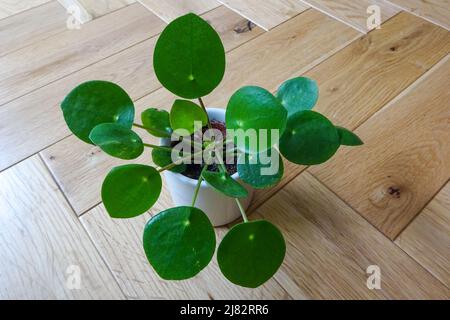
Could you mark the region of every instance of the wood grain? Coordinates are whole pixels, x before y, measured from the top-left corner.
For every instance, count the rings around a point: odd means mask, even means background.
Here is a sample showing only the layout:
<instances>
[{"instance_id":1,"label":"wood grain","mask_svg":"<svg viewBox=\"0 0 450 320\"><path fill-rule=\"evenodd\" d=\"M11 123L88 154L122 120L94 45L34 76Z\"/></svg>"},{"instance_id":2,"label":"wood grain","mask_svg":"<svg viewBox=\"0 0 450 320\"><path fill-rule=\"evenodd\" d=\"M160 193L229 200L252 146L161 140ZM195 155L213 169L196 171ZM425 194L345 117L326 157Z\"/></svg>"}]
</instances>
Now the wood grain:
<instances>
[{"instance_id":1,"label":"wood grain","mask_svg":"<svg viewBox=\"0 0 450 320\"><path fill-rule=\"evenodd\" d=\"M374 5L378 6L381 11L381 22L383 23L398 13L401 10L383 0L360 0L356 1L352 0L335 0L331 1L327 0L302 0L300 1L330 16L356 29L361 32L366 33L370 31L367 25L367 20L371 15L371 13L367 13L369 6Z\"/></svg>"},{"instance_id":2,"label":"wood grain","mask_svg":"<svg viewBox=\"0 0 450 320\"><path fill-rule=\"evenodd\" d=\"M365 143L363 148L343 148L337 156L327 164L310 169L312 173L391 239L395 238L424 207L450 178L450 144L450 103L450 60L448 56L398 97L360 127L356 131Z\"/></svg>"},{"instance_id":3,"label":"wood grain","mask_svg":"<svg viewBox=\"0 0 450 320\"><path fill-rule=\"evenodd\" d=\"M63 8L55 1L50 2L13 16L0 20L0 57L11 53L22 48L33 44L39 42L66 30L66 21L67 17Z\"/></svg>"},{"instance_id":4,"label":"wood grain","mask_svg":"<svg viewBox=\"0 0 450 320\"><path fill-rule=\"evenodd\" d=\"M411 258L369 224L329 190L307 173L303 173L262 206L251 219L257 219L261 216L278 226L281 230L287 242L287 251L285 260L281 270L275 277L294 299L448 299L450 295L449 290ZM366 286L369 275L365 272L370 265L379 266L381 274L381 290L371 290Z\"/></svg>"},{"instance_id":5,"label":"wood grain","mask_svg":"<svg viewBox=\"0 0 450 320\"><path fill-rule=\"evenodd\" d=\"M428 22L407 13L401 13L384 24L382 30L374 30L305 74L306 76L314 79L318 82L320 89L320 97L315 109L328 117L336 124L351 129L355 129L404 90L446 55L450 50L450 33ZM286 162L286 174L282 182L273 189L264 190L256 194L253 204L254 209L306 168Z\"/></svg>"},{"instance_id":6,"label":"wood grain","mask_svg":"<svg viewBox=\"0 0 450 320\"><path fill-rule=\"evenodd\" d=\"M142 5L162 19L164 21L168 23L177 18L190 12L200 15L218 7L221 4L215 0L167 0L163 1L157 0L138 0Z\"/></svg>"},{"instance_id":7,"label":"wood grain","mask_svg":"<svg viewBox=\"0 0 450 320\"><path fill-rule=\"evenodd\" d=\"M122 299L123 295L112 275L102 260L85 231L49 174L39 156L35 156L0 174L0 286L0 299ZM80 290L73 290L65 284L71 283L69 276L74 275L69 266L78 266L80 273Z\"/></svg>"},{"instance_id":8,"label":"wood grain","mask_svg":"<svg viewBox=\"0 0 450 320\"><path fill-rule=\"evenodd\" d=\"M450 0L385 0L391 3L422 18L426 19L447 29L450 30Z\"/></svg>"},{"instance_id":9,"label":"wood grain","mask_svg":"<svg viewBox=\"0 0 450 320\"><path fill-rule=\"evenodd\" d=\"M142 9L139 4L135 4L85 25L79 30L68 30L10 54L0 58L0 105L12 100L57 80L151 37L161 31L165 25L157 17Z\"/></svg>"},{"instance_id":10,"label":"wood grain","mask_svg":"<svg viewBox=\"0 0 450 320\"><path fill-rule=\"evenodd\" d=\"M208 267L194 278L186 281L171 282L160 279L150 266L145 256L142 244L142 233L145 225L151 216L146 214L135 219L125 220L115 220L109 217L102 204L80 218L83 223L118 280L121 287L127 297L133 299L224 299L239 300L250 299L254 300L269 299L289 299L289 296L274 279L257 289L249 289L238 287L228 282L221 273L217 265L215 256ZM165 188L157 205L151 211L152 215L173 205ZM218 242L224 236L226 228L217 228L216 233Z\"/></svg>"},{"instance_id":11,"label":"wood grain","mask_svg":"<svg viewBox=\"0 0 450 320\"><path fill-rule=\"evenodd\" d=\"M2 19L19 13L27 10L41 5L51 1L52 0L2 0L0 3L0 19Z\"/></svg>"},{"instance_id":12,"label":"wood grain","mask_svg":"<svg viewBox=\"0 0 450 320\"><path fill-rule=\"evenodd\" d=\"M449 288L450 288L450 270L449 272L450 259L450 183L448 183L427 206L407 228L400 235L395 242L406 252Z\"/></svg>"},{"instance_id":13,"label":"wood grain","mask_svg":"<svg viewBox=\"0 0 450 320\"><path fill-rule=\"evenodd\" d=\"M94 19L102 16L127 6L137 1L135 0L58 0L59 3L68 10L74 13L74 17L81 23L85 23ZM77 12L73 9L76 8Z\"/></svg>"},{"instance_id":14,"label":"wood grain","mask_svg":"<svg viewBox=\"0 0 450 320\"><path fill-rule=\"evenodd\" d=\"M154 73L144 68L151 64L153 46L156 39L152 38L128 49L70 75L0 107L0 150L2 155L0 159L0 171L54 143L71 134L64 122L59 106L64 97L77 85L87 80L100 79L114 81L124 86L131 95L136 99L158 88ZM164 25L158 18L153 16L144 9L142 13L135 12L138 18L128 22L131 28L137 30L135 36L131 37L127 34L134 31L119 30L117 34L111 33L111 40L115 36L129 42L145 39L159 32ZM98 19L86 25L83 30L88 29L88 27L115 14L114 13L103 18ZM135 4L120 11L136 10ZM52 64L51 70L56 74L58 67ZM63 63L62 69L67 69L67 65ZM76 50L84 50L82 45ZM114 20L110 20L111 25L116 22ZM121 18L127 18L126 14ZM86 44L92 44L89 40ZM75 55L72 59L78 59ZM26 81L32 81L31 77ZM81 64L84 60L79 60Z\"/></svg>"},{"instance_id":15,"label":"wood grain","mask_svg":"<svg viewBox=\"0 0 450 320\"><path fill-rule=\"evenodd\" d=\"M215 93L204 100L211 106L224 107L232 93L241 86L248 84L255 84L275 90L279 83L304 69L309 69L311 65L330 55L358 36L357 32L317 12L306 12L301 15L275 29L256 38L228 54L228 69L224 80ZM104 177L110 168L118 164L117 160L112 159L79 141L73 136L45 150L42 154L71 203L79 214L99 203L100 199L99 190ZM136 102L138 113L149 107L170 109L175 97L163 88ZM152 70L150 66L143 68L147 76L147 70ZM327 31L327 36L319 37L319 35ZM330 29L335 30L336 34L328 33ZM124 58L122 65L127 63ZM149 135L143 132L145 138ZM286 38L291 40L286 43Z\"/></svg>"},{"instance_id":16,"label":"wood grain","mask_svg":"<svg viewBox=\"0 0 450 320\"><path fill-rule=\"evenodd\" d=\"M309 7L296 0L267 0L263 1L253 0L248 0L244 1L238 0L218 0L223 4L241 15L267 31L271 30L273 28L299 14L309 8Z\"/></svg>"}]
</instances>

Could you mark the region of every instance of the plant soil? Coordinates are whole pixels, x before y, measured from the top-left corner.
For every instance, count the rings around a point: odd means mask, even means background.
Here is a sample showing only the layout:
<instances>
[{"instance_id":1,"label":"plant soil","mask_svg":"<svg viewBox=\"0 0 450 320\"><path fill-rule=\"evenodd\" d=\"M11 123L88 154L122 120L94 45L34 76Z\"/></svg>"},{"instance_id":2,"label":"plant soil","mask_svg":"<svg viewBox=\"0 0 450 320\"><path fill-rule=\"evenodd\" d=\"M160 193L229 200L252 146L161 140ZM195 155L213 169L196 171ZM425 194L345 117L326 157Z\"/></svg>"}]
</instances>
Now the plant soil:
<instances>
[{"instance_id":1,"label":"plant soil","mask_svg":"<svg viewBox=\"0 0 450 320\"><path fill-rule=\"evenodd\" d=\"M204 167L205 163L200 164L187 164L185 172L182 173L183 175L192 179L198 180L200 176L203 167ZM234 164L226 164L225 162L226 158L225 151L225 145L223 151L223 161L226 167L228 174L232 175L237 172L237 157L235 154ZM212 128L221 131L224 140L226 140L226 128L225 123L220 121L212 120L211 123ZM216 163L208 166L208 171L219 172L219 169ZM204 134L209 128L206 126L202 128ZM191 137L192 141L194 141L195 133Z\"/></svg>"}]
</instances>

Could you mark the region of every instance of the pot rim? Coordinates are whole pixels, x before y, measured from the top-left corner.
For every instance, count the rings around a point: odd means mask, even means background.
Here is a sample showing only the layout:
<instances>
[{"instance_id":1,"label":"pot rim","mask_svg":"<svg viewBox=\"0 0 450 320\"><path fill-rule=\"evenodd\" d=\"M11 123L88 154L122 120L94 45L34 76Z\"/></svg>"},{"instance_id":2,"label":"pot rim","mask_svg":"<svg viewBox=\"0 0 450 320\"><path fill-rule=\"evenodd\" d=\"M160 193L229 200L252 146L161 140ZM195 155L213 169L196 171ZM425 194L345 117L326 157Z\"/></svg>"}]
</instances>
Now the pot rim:
<instances>
[{"instance_id":1,"label":"pot rim","mask_svg":"<svg viewBox=\"0 0 450 320\"><path fill-rule=\"evenodd\" d=\"M226 109L220 108L206 108L208 114L210 117L211 115L213 120L217 120L225 122L225 117ZM175 173L171 171L166 171L165 174L170 174L176 176L182 183L189 184L195 187L198 183L198 179L194 179L183 175L183 174L179 173ZM239 179L239 175L236 171L231 177L236 180ZM201 184L201 188L204 188L209 187L207 183L203 180ZM216 115L216 119L214 118L214 114L221 114L223 116L221 119L217 119L217 115ZM162 138L159 144L164 145L163 140Z\"/></svg>"}]
</instances>

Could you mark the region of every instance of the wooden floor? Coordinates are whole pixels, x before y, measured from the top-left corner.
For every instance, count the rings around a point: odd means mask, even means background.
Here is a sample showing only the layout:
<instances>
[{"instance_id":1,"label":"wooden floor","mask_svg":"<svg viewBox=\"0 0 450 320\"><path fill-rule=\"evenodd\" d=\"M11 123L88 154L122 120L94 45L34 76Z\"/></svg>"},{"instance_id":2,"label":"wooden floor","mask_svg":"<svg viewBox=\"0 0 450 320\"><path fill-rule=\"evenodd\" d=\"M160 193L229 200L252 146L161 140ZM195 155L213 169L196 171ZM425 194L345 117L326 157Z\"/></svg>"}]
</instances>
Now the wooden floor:
<instances>
[{"instance_id":1,"label":"wooden floor","mask_svg":"<svg viewBox=\"0 0 450 320\"><path fill-rule=\"evenodd\" d=\"M363 0L269 0L265 1L213 0L154 1L150 0L57 0L4 0L0 5L0 299L71 299L450 299L450 293L450 2L446 0ZM102 79L117 82L129 92L140 112L150 106L168 109L174 96L161 87L152 70L152 53L157 37L167 23L185 12L196 12L210 22L221 35L227 52L227 73L220 87L205 99L209 105L225 107L230 94L245 84L259 85L274 91L282 81L303 74L318 81L321 93L317 109L338 124L355 130L366 143L362 148L342 148L333 160L324 165L308 168L287 164L286 177L277 187L257 193L252 205L251 219L265 218L280 226L287 241L287 254L283 266L272 280L254 291L227 283L214 262L191 281L166 282L159 279L146 260L141 241L142 230L149 217L170 206L171 200L166 189L157 205L146 215L130 220L112 220L107 214L100 200L100 184L110 168L121 163L73 137L63 121L59 104L72 87L85 80ZM374 265L381 269L381 290L367 288L367 268ZM381 11L381 29L367 29L368 6L377 5ZM66 10L79 12L79 30L66 28L74 21ZM73 288L70 283L78 274L81 281L81 288ZM218 228L217 235L220 240L227 228ZM138 161L147 162L149 153Z\"/></svg>"}]
</instances>

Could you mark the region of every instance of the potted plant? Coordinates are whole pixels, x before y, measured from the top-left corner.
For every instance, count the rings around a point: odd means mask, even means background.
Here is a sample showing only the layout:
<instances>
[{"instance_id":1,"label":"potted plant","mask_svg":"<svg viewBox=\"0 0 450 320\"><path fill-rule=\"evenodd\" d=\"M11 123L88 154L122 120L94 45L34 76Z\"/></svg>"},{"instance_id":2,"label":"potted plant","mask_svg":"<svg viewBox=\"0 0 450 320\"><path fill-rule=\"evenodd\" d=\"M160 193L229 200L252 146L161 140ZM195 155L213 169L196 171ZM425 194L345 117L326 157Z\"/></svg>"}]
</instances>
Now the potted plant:
<instances>
[{"instance_id":1,"label":"potted plant","mask_svg":"<svg viewBox=\"0 0 450 320\"><path fill-rule=\"evenodd\" d=\"M231 96L226 111L222 109L206 108L202 98L214 90L222 80L225 70L225 51L219 36L210 25L195 14L188 14L175 20L167 26L158 39L154 54L154 70L162 86L181 98L174 102L170 112L151 108L141 114L142 124L135 124L135 108L128 94L116 84L105 81L92 81L81 84L69 93L61 105L65 120L71 131L84 142L96 145L109 155L122 159L131 160L140 156L146 147L151 148L154 166L147 164L130 164L113 168L103 182L101 194L106 209L112 218L133 218L146 212L158 201L162 187L161 173L165 174L176 205L154 216L145 226L143 241L145 253L151 265L161 278L168 280L184 280L195 276L210 263L216 249L216 240L213 226L231 222L236 219L236 211L244 221L235 225L222 240L217 250L218 264L225 277L235 284L256 289L275 274L284 260L286 248L282 233L267 220L249 221L246 212L253 190L275 186L282 178L284 173L282 156L289 161L301 165L315 165L325 162L333 156L341 145L355 146L363 143L355 134L343 128L334 126L325 116L311 110L317 102L319 90L315 81L303 77L292 79L282 84L276 95L260 87L250 86L241 88ZM132 130L133 125L145 129L150 134L161 139L161 143L153 145L144 143L138 134Z\"/></svg>"}]
</instances>

